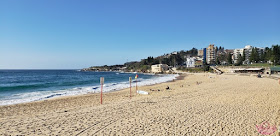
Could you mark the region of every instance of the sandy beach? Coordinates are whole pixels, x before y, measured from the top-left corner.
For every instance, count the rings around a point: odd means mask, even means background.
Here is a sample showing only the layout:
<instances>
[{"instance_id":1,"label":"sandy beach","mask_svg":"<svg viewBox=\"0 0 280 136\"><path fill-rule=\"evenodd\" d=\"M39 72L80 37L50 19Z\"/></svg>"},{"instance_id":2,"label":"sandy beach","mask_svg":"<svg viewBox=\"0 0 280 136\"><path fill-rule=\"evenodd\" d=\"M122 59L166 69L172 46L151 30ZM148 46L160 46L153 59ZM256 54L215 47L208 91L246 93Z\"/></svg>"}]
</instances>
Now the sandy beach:
<instances>
[{"instance_id":1,"label":"sandy beach","mask_svg":"<svg viewBox=\"0 0 280 136\"><path fill-rule=\"evenodd\" d=\"M105 93L103 99L104 104L100 105L100 94L91 94L56 98L42 101L6 106L0 106L0 135L103 135L205 135L255 135L262 135L257 132L256 126L267 120L272 125L280 125L280 86L277 80L266 78L258 78L254 76L250 76L203 74L187 74L183 79L170 82L148 86L140 86L139 90L149 91L150 95L140 95L135 93L135 88L132 88L133 96L131 100L129 97L129 89L125 89L120 91ZM166 90L167 85L170 89Z\"/></svg>"}]
</instances>

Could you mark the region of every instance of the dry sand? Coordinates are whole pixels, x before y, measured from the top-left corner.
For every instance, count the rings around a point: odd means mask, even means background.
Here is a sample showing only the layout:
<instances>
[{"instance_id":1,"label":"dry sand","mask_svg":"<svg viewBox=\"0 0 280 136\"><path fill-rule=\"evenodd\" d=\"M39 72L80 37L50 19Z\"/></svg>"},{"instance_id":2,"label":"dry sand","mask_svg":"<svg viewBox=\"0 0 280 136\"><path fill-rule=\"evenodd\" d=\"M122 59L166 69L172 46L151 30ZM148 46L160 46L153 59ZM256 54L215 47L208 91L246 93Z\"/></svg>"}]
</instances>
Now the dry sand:
<instances>
[{"instance_id":1,"label":"dry sand","mask_svg":"<svg viewBox=\"0 0 280 136\"><path fill-rule=\"evenodd\" d=\"M129 100L129 89L104 94L104 105L99 104L99 94L92 94L68 97L64 97L37 102L0 107L0 135L192 135L217 135L221 136L228 135L259 135L255 126L265 121L269 121L273 125L280 125L280 86L276 80L265 78L258 78L251 76L221 75L189 74L182 80L149 86L138 87L141 90L149 91L150 95L136 95L134 87L133 90L133 98ZM165 89L168 85L171 89L169 90Z\"/></svg>"}]
</instances>

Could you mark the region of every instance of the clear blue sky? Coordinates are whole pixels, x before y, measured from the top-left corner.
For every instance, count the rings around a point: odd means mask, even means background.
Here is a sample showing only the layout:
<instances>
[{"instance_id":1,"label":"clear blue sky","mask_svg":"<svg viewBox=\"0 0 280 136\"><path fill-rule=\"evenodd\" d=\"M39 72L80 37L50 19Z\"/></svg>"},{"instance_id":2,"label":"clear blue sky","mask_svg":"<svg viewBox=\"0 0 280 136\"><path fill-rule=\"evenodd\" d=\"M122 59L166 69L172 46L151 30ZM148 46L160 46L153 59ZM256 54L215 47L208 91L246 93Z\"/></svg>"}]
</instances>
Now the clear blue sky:
<instances>
[{"instance_id":1,"label":"clear blue sky","mask_svg":"<svg viewBox=\"0 0 280 136\"><path fill-rule=\"evenodd\" d=\"M156 56L175 51L192 49L190 48L194 47L199 49L208 46L211 42L218 46L223 46L230 49L243 47L247 44L259 47L271 46L273 44L280 44L280 0L274 0L202 0L93 0L77 0L73 1L69 0L0 0L0 69L77 69L97 65L103 65L122 64L127 61L133 61L152 56Z\"/></svg>"}]
</instances>

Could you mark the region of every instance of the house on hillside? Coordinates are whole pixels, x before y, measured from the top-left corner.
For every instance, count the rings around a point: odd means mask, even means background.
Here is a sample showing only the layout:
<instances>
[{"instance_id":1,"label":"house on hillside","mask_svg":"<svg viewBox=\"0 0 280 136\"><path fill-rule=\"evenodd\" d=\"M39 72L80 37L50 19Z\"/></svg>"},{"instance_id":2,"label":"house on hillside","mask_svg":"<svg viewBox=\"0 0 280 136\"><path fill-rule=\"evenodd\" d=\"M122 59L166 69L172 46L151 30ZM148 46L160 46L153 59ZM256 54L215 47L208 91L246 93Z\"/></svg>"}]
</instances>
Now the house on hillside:
<instances>
[{"instance_id":1,"label":"house on hillside","mask_svg":"<svg viewBox=\"0 0 280 136\"><path fill-rule=\"evenodd\" d=\"M186 62L186 67L189 67L187 68L191 67L195 67L196 58L194 57L189 57L187 58L185 64Z\"/></svg>"},{"instance_id":2,"label":"house on hillside","mask_svg":"<svg viewBox=\"0 0 280 136\"><path fill-rule=\"evenodd\" d=\"M160 73L164 72L168 70L168 65L164 64L155 64L157 65L152 65L151 68L151 72L154 73Z\"/></svg>"},{"instance_id":3,"label":"house on hillside","mask_svg":"<svg viewBox=\"0 0 280 136\"><path fill-rule=\"evenodd\" d=\"M189 68L196 67L201 67L203 64L203 58L199 57L186 57L186 59L185 64L184 62L185 67Z\"/></svg>"}]
</instances>

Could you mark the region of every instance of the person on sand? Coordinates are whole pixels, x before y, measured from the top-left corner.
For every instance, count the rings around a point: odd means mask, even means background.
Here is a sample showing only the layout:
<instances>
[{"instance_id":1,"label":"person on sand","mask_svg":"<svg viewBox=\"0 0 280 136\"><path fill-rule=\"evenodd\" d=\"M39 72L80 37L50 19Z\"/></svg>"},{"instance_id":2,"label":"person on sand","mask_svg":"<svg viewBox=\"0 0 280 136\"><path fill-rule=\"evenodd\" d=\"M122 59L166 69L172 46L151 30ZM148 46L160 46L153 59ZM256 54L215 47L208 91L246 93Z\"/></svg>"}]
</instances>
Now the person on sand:
<instances>
[{"instance_id":1,"label":"person on sand","mask_svg":"<svg viewBox=\"0 0 280 136\"><path fill-rule=\"evenodd\" d=\"M169 90L170 89L168 85L166 89L167 90Z\"/></svg>"},{"instance_id":2,"label":"person on sand","mask_svg":"<svg viewBox=\"0 0 280 136\"><path fill-rule=\"evenodd\" d=\"M261 76L259 72L257 76L259 78L261 78Z\"/></svg>"}]
</instances>

